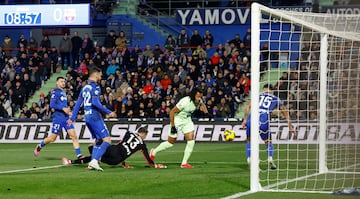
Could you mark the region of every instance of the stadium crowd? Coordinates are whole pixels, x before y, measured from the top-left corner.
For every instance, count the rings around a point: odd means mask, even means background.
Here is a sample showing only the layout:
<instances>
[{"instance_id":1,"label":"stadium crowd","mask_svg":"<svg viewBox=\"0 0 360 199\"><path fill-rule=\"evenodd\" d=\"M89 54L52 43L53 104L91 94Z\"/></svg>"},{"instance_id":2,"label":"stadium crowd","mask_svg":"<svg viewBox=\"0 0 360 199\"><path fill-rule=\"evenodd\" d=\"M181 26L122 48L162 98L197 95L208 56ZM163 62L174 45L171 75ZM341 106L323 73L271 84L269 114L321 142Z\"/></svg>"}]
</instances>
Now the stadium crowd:
<instances>
[{"instance_id":1,"label":"stadium crowd","mask_svg":"<svg viewBox=\"0 0 360 199\"><path fill-rule=\"evenodd\" d=\"M0 48L0 96L1 104L0 109L1 118L14 117L17 111L21 111L20 118L37 118L46 119L51 118L51 110L49 106L49 93L41 93L39 102L34 102L30 108L25 104L32 95L55 73L62 69L67 69L65 89L68 97L69 106L73 107L81 88L86 82L89 67L97 66L103 70L103 78L100 83L102 92L101 101L103 105L116 112L119 118L167 118L171 109L182 96L186 95L195 87L200 87L204 93L203 102L207 105L210 115L195 114L199 117L231 118L236 116L238 108L250 91L250 75L251 69L250 38L251 32L250 28L242 38L238 33L224 44L219 44L213 47L216 40L208 29L202 36L197 29L190 36L182 29L177 37L169 35L162 45L146 45L143 49L138 46L131 48L126 46L127 42L126 35L122 32L109 31L101 46L95 46L87 33L81 38L76 31L69 35L65 34L58 46L53 45L46 35L39 43L31 37L28 42L23 34L15 43L10 37L6 36ZM291 119L296 120L317 119L319 80L319 45L318 35L313 35L311 41L304 41L297 67L289 72L284 72L274 87L275 92L289 107ZM263 63L271 62L269 47L265 44L261 50ZM262 64L262 70L267 70L271 64Z\"/></svg>"},{"instance_id":2,"label":"stadium crowd","mask_svg":"<svg viewBox=\"0 0 360 199\"><path fill-rule=\"evenodd\" d=\"M65 90L68 95L69 106L73 108L74 102L78 96L81 86L85 84L89 67L96 66L103 70L103 78L100 83L102 91L101 102L110 109L117 112L118 117L134 118L149 117L156 118L169 116L169 111L181 97L187 94L195 87L200 87L204 92L204 101L214 117L234 117L238 106L242 103L250 88L250 64L250 46L245 46L245 42L249 45L250 31L244 37L244 42L238 34L225 45L220 44L215 48L211 48L215 39L208 30L203 36L195 29L191 38L183 29L178 37L169 35L163 45L152 46L148 45L143 49L138 46L131 48L126 46L126 37L123 31L117 34L113 31L109 31L102 46L95 46L87 33L81 38L75 31L71 36L66 34L57 46L53 45L46 35L40 43L31 37L28 42L23 34L15 43L9 36L5 37L0 49L0 64L1 74L0 78L2 110L2 117L14 117L17 111L21 111L20 118L40 118L45 119L51 117L51 111L49 107L49 93L42 93L38 103L33 103L31 107L27 107L26 103L36 90L40 89L53 73L59 72L60 68L67 69Z\"/></svg>"}]
</instances>

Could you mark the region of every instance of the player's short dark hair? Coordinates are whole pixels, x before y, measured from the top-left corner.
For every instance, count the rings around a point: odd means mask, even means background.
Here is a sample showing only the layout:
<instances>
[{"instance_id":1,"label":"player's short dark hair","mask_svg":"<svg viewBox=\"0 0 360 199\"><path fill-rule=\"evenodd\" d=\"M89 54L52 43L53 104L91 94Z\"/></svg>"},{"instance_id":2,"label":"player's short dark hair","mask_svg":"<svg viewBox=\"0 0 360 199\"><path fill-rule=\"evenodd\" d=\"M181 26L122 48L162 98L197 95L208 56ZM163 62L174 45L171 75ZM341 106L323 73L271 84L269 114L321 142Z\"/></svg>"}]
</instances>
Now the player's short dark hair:
<instances>
[{"instance_id":1,"label":"player's short dark hair","mask_svg":"<svg viewBox=\"0 0 360 199\"><path fill-rule=\"evenodd\" d=\"M273 86L270 84L265 84L263 87L263 89L268 88L266 89L273 90Z\"/></svg>"},{"instance_id":2,"label":"player's short dark hair","mask_svg":"<svg viewBox=\"0 0 360 199\"><path fill-rule=\"evenodd\" d=\"M64 77L60 76L61 77L57 77L56 81L60 80L61 79L66 79Z\"/></svg>"},{"instance_id":3,"label":"player's short dark hair","mask_svg":"<svg viewBox=\"0 0 360 199\"><path fill-rule=\"evenodd\" d=\"M189 96L190 96L191 100L194 101L195 101L195 97L197 93L203 93L203 91L198 87L196 87L192 89Z\"/></svg>"},{"instance_id":4,"label":"player's short dark hair","mask_svg":"<svg viewBox=\"0 0 360 199\"><path fill-rule=\"evenodd\" d=\"M147 135L148 131L147 127L141 127L138 129L138 133L146 133Z\"/></svg>"},{"instance_id":5,"label":"player's short dark hair","mask_svg":"<svg viewBox=\"0 0 360 199\"><path fill-rule=\"evenodd\" d=\"M99 68L95 66L89 66L89 75L90 75L96 72L100 72L103 71Z\"/></svg>"}]
</instances>

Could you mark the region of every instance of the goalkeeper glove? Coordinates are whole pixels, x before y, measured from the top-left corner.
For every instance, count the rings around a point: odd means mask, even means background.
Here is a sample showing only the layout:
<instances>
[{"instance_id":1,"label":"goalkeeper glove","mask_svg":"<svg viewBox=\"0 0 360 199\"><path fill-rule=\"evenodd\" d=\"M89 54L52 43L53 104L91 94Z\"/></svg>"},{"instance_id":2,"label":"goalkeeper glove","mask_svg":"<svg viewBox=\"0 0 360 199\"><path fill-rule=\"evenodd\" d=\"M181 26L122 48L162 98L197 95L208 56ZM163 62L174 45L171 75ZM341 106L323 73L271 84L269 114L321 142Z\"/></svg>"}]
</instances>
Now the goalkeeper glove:
<instances>
[{"instance_id":1,"label":"goalkeeper glove","mask_svg":"<svg viewBox=\"0 0 360 199\"><path fill-rule=\"evenodd\" d=\"M175 126L172 126L171 129L171 134L177 134L177 130Z\"/></svg>"}]
</instances>

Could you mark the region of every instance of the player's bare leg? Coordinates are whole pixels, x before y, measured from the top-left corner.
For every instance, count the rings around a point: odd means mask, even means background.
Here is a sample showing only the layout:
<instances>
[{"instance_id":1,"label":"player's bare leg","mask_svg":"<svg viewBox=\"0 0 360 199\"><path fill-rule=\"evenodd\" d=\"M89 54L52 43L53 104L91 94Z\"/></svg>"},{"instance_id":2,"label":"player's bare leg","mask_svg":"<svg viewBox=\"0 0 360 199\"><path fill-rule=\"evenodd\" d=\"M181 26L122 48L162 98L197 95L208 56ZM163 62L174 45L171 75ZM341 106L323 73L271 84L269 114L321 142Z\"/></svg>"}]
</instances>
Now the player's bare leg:
<instances>
[{"instance_id":1,"label":"player's bare leg","mask_svg":"<svg viewBox=\"0 0 360 199\"><path fill-rule=\"evenodd\" d=\"M75 129L69 129L67 132L71 139L72 139L73 147L77 156L77 158L81 158L82 156L80 148L79 140L78 139Z\"/></svg>"},{"instance_id":2,"label":"player's bare leg","mask_svg":"<svg viewBox=\"0 0 360 199\"><path fill-rule=\"evenodd\" d=\"M187 133L184 134L184 136L187 141L186 147L185 147L183 159L181 164L181 168L193 168L193 166L188 163L188 159L189 159L191 155L195 144L194 135L194 131Z\"/></svg>"},{"instance_id":3,"label":"player's bare leg","mask_svg":"<svg viewBox=\"0 0 360 199\"><path fill-rule=\"evenodd\" d=\"M165 150L172 147L175 142L176 142L176 138L172 137L169 136L167 141L165 141L158 145L155 149L151 149L150 153L150 157L153 161L154 160L157 153Z\"/></svg>"},{"instance_id":4,"label":"player's bare leg","mask_svg":"<svg viewBox=\"0 0 360 199\"><path fill-rule=\"evenodd\" d=\"M277 167L274 162L273 159L273 152L274 150L271 140L266 140L265 142L267 154L268 154L268 160L269 168L273 170L276 170L277 168Z\"/></svg>"},{"instance_id":5,"label":"player's bare leg","mask_svg":"<svg viewBox=\"0 0 360 199\"><path fill-rule=\"evenodd\" d=\"M58 135L56 134L51 134L51 135L43 140L40 144L36 145L36 146L34 150L34 155L36 158L39 154L42 148L43 147L47 144L52 143L50 142L55 142L56 139Z\"/></svg>"}]
</instances>

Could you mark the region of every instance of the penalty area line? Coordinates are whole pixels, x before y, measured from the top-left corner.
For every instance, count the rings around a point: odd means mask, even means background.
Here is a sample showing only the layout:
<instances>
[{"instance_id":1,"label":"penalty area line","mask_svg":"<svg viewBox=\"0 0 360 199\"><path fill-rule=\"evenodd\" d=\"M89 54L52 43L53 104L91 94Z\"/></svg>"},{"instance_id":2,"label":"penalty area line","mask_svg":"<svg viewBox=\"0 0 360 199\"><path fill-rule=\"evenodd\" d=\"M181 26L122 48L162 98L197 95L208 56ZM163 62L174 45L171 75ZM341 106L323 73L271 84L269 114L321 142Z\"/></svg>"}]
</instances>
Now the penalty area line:
<instances>
[{"instance_id":1,"label":"penalty area line","mask_svg":"<svg viewBox=\"0 0 360 199\"><path fill-rule=\"evenodd\" d=\"M40 167L34 168L22 169L14 170L4 171L0 171L0 174L15 173L21 172L32 171L40 170L49 169L62 167L65 165L53 165L55 166L50 166Z\"/></svg>"}]
</instances>

